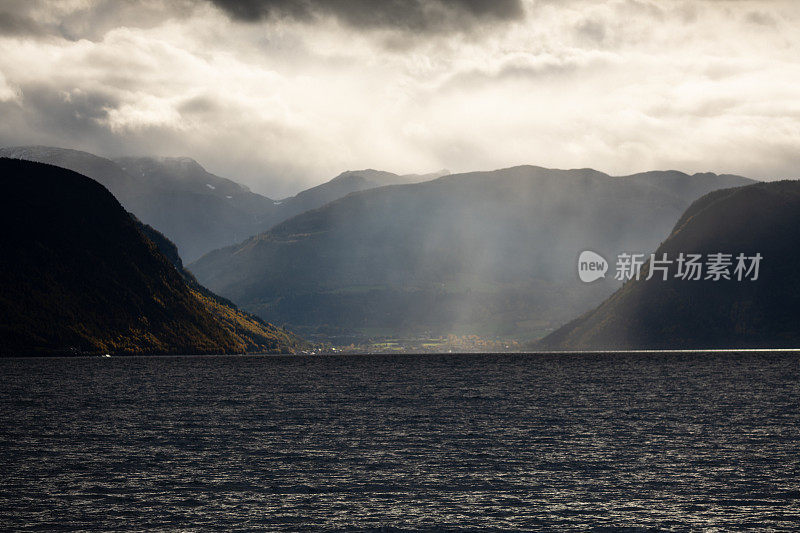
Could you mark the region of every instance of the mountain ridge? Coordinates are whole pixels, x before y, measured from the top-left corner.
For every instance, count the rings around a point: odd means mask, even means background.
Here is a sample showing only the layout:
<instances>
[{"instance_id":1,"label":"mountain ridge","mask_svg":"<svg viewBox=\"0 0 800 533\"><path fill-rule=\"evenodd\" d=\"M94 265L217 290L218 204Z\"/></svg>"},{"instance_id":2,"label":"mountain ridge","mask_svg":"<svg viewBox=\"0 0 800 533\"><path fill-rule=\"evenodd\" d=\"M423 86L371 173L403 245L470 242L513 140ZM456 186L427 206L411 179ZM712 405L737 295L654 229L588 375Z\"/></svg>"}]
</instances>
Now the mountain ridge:
<instances>
[{"instance_id":1,"label":"mountain ridge","mask_svg":"<svg viewBox=\"0 0 800 533\"><path fill-rule=\"evenodd\" d=\"M238 244L211 252L188 266L201 282L267 320L285 322L305 332L328 326L360 331L445 332L456 330L505 332L529 329L545 330L552 320L567 319L613 292L612 284L578 287L563 266L572 264L579 250L597 246L654 248L692 200L711 189L753 182L745 178L705 174L694 177L675 172L667 174L683 186L675 195L634 176L618 178L593 170L554 170L527 165L492 171L455 174L416 184L388 186L357 192L296 216Z\"/></svg>"},{"instance_id":2,"label":"mountain ridge","mask_svg":"<svg viewBox=\"0 0 800 533\"><path fill-rule=\"evenodd\" d=\"M77 150L37 145L0 148L0 156L52 164L89 176L107 187L127 209L146 223L162 231L177 244L184 259L191 261L212 250L239 242L244 239L267 230L276 223L355 191L382 186L388 183L418 181L442 174L400 175L371 169L345 172L331 180L279 201L254 193L246 186L229 179L212 174L191 157L126 157L108 158Z\"/></svg>"},{"instance_id":3,"label":"mountain ridge","mask_svg":"<svg viewBox=\"0 0 800 533\"><path fill-rule=\"evenodd\" d=\"M800 259L794 245L800 238L800 181L786 180L711 192L693 203L679 219L668 236L655 252L656 257L677 257L679 253L729 253L733 258L741 253L748 257L763 256L758 279L686 280L670 278L665 282L657 278L631 280L596 308L567 323L534 345L534 349L550 350L637 349L677 349L800 348L800 331L796 328L800 315L800 284L795 273L800 266ZM641 277L646 278L650 268L649 262L643 267Z\"/></svg>"},{"instance_id":4,"label":"mountain ridge","mask_svg":"<svg viewBox=\"0 0 800 533\"><path fill-rule=\"evenodd\" d=\"M125 354L210 353L242 353L246 351L295 351L303 344L298 338L236 309L195 282L191 284L174 264L177 253L170 259L159 250L175 246L130 216L108 190L92 179L60 167L21 160L0 158L0 174L5 192L0 201L0 223L5 229L0 236L3 252L0 258L0 355L55 355L105 353ZM157 245L146 233L163 242Z\"/></svg>"}]
</instances>

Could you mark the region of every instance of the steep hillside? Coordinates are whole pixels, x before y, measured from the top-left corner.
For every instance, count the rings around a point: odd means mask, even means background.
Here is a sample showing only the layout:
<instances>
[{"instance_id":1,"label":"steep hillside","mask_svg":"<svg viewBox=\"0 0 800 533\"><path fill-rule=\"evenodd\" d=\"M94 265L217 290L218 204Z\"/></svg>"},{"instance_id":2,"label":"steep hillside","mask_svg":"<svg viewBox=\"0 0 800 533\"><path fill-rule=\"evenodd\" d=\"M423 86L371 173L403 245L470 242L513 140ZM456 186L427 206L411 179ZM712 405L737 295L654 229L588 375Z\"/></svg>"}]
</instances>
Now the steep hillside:
<instances>
[{"instance_id":1,"label":"steep hillside","mask_svg":"<svg viewBox=\"0 0 800 533\"><path fill-rule=\"evenodd\" d=\"M238 345L238 352L257 353L291 353L309 346L305 341L292 333L269 323L252 314L239 309L233 302L217 295L201 285L185 267L178 253L176 245L159 232L150 226L142 223L132 215L142 233L155 244L158 249L177 270L192 293L234 338Z\"/></svg>"},{"instance_id":2,"label":"steep hillside","mask_svg":"<svg viewBox=\"0 0 800 533\"><path fill-rule=\"evenodd\" d=\"M159 249L171 246L165 239L157 246L105 188L85 176L57 167L20 160L0 159L3 193L0 197L0 249L4 250L0 258L0 355L100 353L235 353L247 351L294 351L300 340L238 310L195 283L188 282L174 265ZM153 237L159 238L151 228L145 228Z\"/></svg>"},{"instance_id":3,"label":"steep hillside","mask_svg":"<svg viewBox=\"0 0 800 533\"><path fill-rule=\"evenodd\" d=\"M241 240L266 229L279 217L272 200L252 192L242 185L206 172L197 162L187 158L126 158L114 161L80 151L49 147L31 146L0 149L0 156L52 164L90 177L108 188L126 209L132 212L144 222L158 228L177 244L183 258L192 260L209 251Z\"/></svg>"},{"instance_id":4,"label":"steep hillside","mask_svg":"<svg viewBox=\"0 0 800 533\"><path fill-rule=\"evenodd\" d=\"M682 212L700 194L722 187L752 182L742 177L707 175L690 176L676 172L615 178L590 169L563 171L526 166L497 171L453 175L418 184L383 187L356 193L295 217L238 245L213 252L189 266L203 284L266 319L290 324L310 333L339 329L365 333L410 334L459 332L492 335L538 335L597 304L619 286L611 280L583 286L574 273L575 260L582 249L609 252L630 249L652 250Z\"/></svg>"},{"instance_id":5,"label":"steep hillside","mask_svg":"<svg viewBox=\"0 0 800 533\"><path fill-rule=\"evenodd\" d=\"M116 160L122 169L137 180L155 185L127 198L129 209L145 222L159 229L177 243L182 257L190 261L211 250L244 239L268 228L280 217L274 201L266 197L253 193L244 186L230 180L211 174L195 161L188 158L121 158Z\"/></svg>"},{"instance_id":6,"label":"steep hillside","mask_svg":"<svg viewBox=\"0 0 800 533\"><path fill-rule=\"evenodd\" d=\"M693 204L680 219L667 240L656 251L656 257L678 258L678 254L701 254L706 264L709 254L732 254L728 279L706 279L709 273L706 269L698 280L676 278L677 264L666 282L661 271L654 271L653 279L645 280L652 267L645 265L639 280L632 280L596 309L569 323L536 344L537 349L591 350L596 349L757 348L800 348L800 254L796 246L800 239L800 181L785 181L760 184L710 193ZM741 282L735 270L739 253L745 255L745 268L750 268L757 253L762 256L757 279L753 280L755 272L744 271Z\"/></svg>"}]
</instances>

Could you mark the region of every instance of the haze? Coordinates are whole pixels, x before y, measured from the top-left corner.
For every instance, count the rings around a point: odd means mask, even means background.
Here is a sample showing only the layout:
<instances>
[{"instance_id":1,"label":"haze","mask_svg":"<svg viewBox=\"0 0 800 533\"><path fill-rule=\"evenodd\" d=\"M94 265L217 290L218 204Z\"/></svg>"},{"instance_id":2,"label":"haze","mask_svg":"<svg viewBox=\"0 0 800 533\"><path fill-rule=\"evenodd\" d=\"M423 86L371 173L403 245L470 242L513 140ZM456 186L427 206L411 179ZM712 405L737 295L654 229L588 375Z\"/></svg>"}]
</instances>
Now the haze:
<instances>
[{"instance_id":1,"label":"haze","mask_svg":"<svg viewBox=\"0 0 800 533\"><path fill-rule=\"evenodd\" d=\"M0 145L43 144L84 150L111 156L135 155L192 156L214 173L242 181L254 190L278 199L327 180L344 170L371 167L401 173L426 172L444 168L457 172L531 164L559 168L592 167L616 175L666 167L691 172L711 170L767 179L797 176L800 146L800 5L794 1L659 0L556 1L426 0L373 1L202 0L56 1L5 0L0 13Z\"/></svg>"}]
</instances>

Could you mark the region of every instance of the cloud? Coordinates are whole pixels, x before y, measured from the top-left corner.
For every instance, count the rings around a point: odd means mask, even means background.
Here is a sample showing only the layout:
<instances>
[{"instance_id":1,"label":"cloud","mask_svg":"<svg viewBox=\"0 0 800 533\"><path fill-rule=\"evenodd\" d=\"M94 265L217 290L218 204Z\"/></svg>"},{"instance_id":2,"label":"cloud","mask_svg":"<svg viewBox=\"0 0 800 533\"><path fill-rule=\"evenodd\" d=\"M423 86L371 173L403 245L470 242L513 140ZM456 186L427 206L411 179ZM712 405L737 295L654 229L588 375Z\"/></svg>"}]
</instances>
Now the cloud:
<instances>
[{"instance_id":1,"label":"cloud","mask_svg":"<svg viewBox=\"0 0 800 533\"><path fill-rule=\"evenodd\" d=\"M20 94L19 90L9 84L5 78L2 72L0 72L0 102L18 101Z\"/></svg>"},{"instance_id":2,"label":"cloud","mask_svg":"<svg viewBox=\"0 0 800 533\"><path fill-rule=\"evenodd\" d=\"M449 91L464 92L494 86L504 82L516 82L523 85L551 82L557 79L568 81L573 80L574 75L588 76L599 69L608 68L620 62L621 58L613 53L597 50L587 51L575 49L557 54L546 52L537 54L521 53L508 54L502 61L472 69L465 69L454 74L435 87L437 91L445 93Z\"/></svg>"},{"instance_id":3,"label":"cloud","mask_svg":"<svg viewBox=\"0 0 800 533\"><path fill-rule=\"evenodd\" d=\"M211 0L215 4L235 19L248 22L286 18L305 21L313 21L321 17L332 17L349 27L361 29L393 29L433 33L445 31L466 30L481 22L501 22L521 19L525 13L520 0L394 0L390 1L352 0Z\"/></svg>"},{"instance_id":4,"label":"cloud","mask_svg":"<svg viewBox=\"0 0 800 533\"><path fill-rule=\"evenodd\" d=\"M16 20L0 38L0 144L51 144L109 155L192 156L214 172L243 182L254 190L276 197L287 196L348 169L371 167L404 173L446 168L463 171L529 164L563 168L590 167L621 174L656 168L723 171L765 177L796 176L800 149L800 99L794 89L800 82L799 3L783 1L581 0L509 2L320 2L279 2L250 2L221 8L198 0L8 1ZM754 11L771 24L753 23Z\"/></svg>"},{"instance_id":5,"label":"cloud","mask_svg":"<svg viewBox=\"0 0 800 533\"><path fill-rule=\"evenodd\" d=\"M606 28L602 22L590 20L585 20L577 28L578 33L593 41L600 43L604 41L606 34Z\"/></svg>"},{"instance_id":6,"label":"cloud","mask_svg":"<svg viewBox=\"0 0 800 533\"><path fill-rule=\"evenodd\" d=\"M777 21L771 14L757 11L751 11L746 16L746 20L751 23L759 25L768 26L777 26Z\"/></svg>"},{"instance_id":7,"label":"cloud","mask_svg":"<svg viewBox=\"0 0 800 533\"><path fill-rule=\"evenodd\" d=\"M45 29L32 19L27 16L5 11L0 13L0 35L40 35L45 33Z\"/></svg>"},{"instance_id":8,"label":"cloud","mask_svg":"<svg viewBox=\"0 0 800 533\"><path fill-rule=\"evenodd\" d=\"M198 9L196 0L76 0L4 0L0 12L0 35L33 38L57 37L75 41L82 39L96 40L101 38L107 32L121 26L141 28L151 28L173 18L185 19L192 16Z\"/></svg>"}]
</instances>

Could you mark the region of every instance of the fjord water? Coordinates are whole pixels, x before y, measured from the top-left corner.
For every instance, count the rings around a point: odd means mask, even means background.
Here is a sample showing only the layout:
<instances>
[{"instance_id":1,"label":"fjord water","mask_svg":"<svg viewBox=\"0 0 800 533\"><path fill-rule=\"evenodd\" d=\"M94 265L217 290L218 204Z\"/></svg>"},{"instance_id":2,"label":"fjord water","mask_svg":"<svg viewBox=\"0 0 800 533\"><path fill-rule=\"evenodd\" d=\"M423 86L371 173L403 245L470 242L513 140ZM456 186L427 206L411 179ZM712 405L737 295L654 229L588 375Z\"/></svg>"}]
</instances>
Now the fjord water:
<instances>
[{"instance_id":1,"label":"fjord water","mask_svg":"<svg viewBox=\"0 0 800 533\"><path fill-rule=\"evenodd\" d=\"M2 529L360 530L519 529L634 527L659 528L793 528L800 518L800 357L798 353L754 353L260 357L168 357L11 359L1 360L0 525Z\"/></svg>"}]
</instances>

